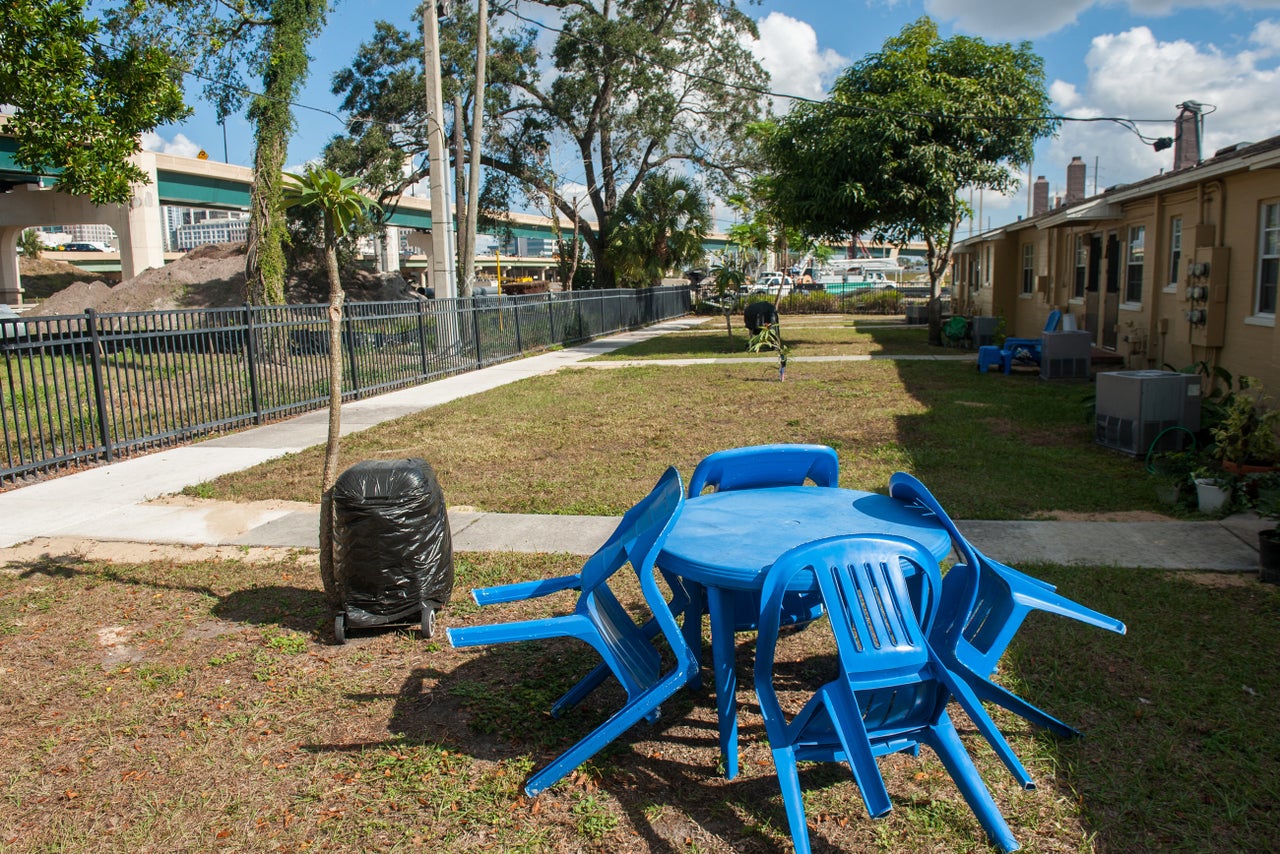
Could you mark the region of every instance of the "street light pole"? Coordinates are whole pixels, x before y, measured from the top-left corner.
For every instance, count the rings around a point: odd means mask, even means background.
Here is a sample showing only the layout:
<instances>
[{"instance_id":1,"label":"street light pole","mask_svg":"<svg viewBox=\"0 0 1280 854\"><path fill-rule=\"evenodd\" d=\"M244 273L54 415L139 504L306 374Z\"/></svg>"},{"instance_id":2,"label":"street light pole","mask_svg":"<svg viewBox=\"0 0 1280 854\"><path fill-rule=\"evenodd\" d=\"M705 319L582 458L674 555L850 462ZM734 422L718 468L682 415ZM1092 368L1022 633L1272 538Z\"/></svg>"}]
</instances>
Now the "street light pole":
<instances>
[{"instance_id":1,"label":"street light pole","mask_svg":"<svg viewBox=\"0 0 1280 854\"><path fill-rule=\"evenodd\" d=\"M428 142L430 201L432 221L432 258L431 262L432 284L437 297L452 298L457 296L456 262L454 252L454 229L448 194L449 183L448 178L449 170L443 118L443 106L437 6L436 0L429 0L423 10L424 58Z\"/></svg>"}]
</instances>

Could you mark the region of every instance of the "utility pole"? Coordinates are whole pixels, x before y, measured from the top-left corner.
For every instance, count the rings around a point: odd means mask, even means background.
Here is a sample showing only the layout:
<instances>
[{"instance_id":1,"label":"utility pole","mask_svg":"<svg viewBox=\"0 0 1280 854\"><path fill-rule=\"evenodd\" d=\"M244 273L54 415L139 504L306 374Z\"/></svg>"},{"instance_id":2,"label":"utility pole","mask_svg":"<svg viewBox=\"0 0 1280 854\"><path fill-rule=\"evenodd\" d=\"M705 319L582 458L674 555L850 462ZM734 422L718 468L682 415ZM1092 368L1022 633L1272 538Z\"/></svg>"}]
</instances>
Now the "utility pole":
<instances>
[{"instance_id":1,"label":"utility pole","mask_svg":"<svg viewBox=\"0 0 1280 854\"><path fill-rule=\"evenodd\" d=\"M449 189L447 148L443 123L443 106L437 6L436 0L430 0L424 5L423 18L424 46L424 65L426 85L426 108L428 125L430 202L432 221L431 237L432 241L431 282L438 298L453 298L457 296L456 262L454 250L454 230L448 194Z\"/></svg>"}]
</instances>

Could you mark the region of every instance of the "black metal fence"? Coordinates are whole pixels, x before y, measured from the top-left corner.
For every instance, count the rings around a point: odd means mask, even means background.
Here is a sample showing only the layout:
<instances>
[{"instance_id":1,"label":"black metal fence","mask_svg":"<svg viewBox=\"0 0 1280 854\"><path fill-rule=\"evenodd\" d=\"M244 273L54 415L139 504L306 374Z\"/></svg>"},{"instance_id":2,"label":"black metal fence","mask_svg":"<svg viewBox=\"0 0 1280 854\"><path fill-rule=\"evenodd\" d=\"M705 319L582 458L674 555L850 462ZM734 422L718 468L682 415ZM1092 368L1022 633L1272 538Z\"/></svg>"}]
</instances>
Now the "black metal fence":
<instances>
[{"instance_id":1,"label":"black metal fence","mask_svg":"<svg viewBox=\"0 0 1280 854\"><path fill-rule=\"evenodd\" d=\"M326 407L329 393L327 304L96 314L0 320L0 418L5 432L0 484L77 463L107 461L134 452ZM439 300L346 304L342 331L344 399L356 399L479 368L560 344L571 344L689 313L689 289L669 287Z\"/></svg>"}]
</instances>

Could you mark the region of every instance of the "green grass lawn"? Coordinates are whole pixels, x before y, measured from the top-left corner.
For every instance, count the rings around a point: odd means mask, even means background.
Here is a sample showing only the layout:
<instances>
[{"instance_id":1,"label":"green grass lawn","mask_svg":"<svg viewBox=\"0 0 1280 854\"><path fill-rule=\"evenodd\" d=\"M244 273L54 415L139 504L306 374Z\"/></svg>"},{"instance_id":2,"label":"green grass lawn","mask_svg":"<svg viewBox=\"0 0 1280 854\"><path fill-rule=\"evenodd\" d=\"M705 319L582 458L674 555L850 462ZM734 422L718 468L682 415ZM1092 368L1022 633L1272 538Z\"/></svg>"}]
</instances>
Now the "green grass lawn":
<instances>
[{"instance_id":1,"label":"green grass lawn","mask_svg":"<svg viewBox=\"0 0 1280 854\"><path fill-rule=\"evenodd\" d=\"M782 336L791 356L955 354L960 351L942 351L928 345L924 331L885 323L883 319L863 320L837 315L799 315L781 317ZM762 355L746 350L751 333L741 325L741 315L733 315L729 331L721 318L712 318L696 329L664 335L597 357L593 361L737 356L756 359Z\"/></svg>"},{"instance_id":2,"label":"green grass lawn","mask_svg":"<svg viewBox=\"0 0 1280 854\"><path fill-rule=\"evenodd\" d=\"M1060 511L1093 512L1158 509L1153 484L1138 462L1095 445L1085 414L1088 383L1045 383L1033 377L978 373L970 362L890 361L792 363L782 383L772 363L568 369L459 400L344 438L342 466L370 458L423 457L436 469L449 503L502 512L618 515L648 492L667 465L676 465L687 477L702 456L723 448L773 442L806 442L830 445L839 452L842 486L881 492L896 469L913 472L929 486L957 518L1016 519ZM205 498L317 500L322 449L318 447L188 490Z\"/></svg>"}]
</instances>

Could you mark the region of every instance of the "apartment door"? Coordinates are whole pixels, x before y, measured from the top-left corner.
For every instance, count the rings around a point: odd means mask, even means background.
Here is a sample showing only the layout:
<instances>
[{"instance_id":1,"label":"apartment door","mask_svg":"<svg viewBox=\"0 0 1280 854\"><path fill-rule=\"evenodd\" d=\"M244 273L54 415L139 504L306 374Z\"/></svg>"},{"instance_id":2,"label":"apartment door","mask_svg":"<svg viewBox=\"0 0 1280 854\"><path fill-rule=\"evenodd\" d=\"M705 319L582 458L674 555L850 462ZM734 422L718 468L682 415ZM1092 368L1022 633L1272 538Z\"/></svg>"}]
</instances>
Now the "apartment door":
<instances>
[{"instance_id":1,"label":"apartment door","mask_svg":"<svg viewBox=\"0 0 1280 854\"><path fill-rule=\"evenodd\" d=\"M1104 275L1105 289L1102 295L1102 315L1100 320L1103 348L1115 350L1117 346L1118 311L1120 300L1119 290L1121 258L1120 246L1117 232L1112 231L1107 234L1105 257L1105 271Z\"/></svg>"},{"instance_id":2,"label":"apartment door","mask_svg":"<svg viewBox=\"0 0 1280 854\"><path fill-rule=\"evenodd\" d=\"M1085 293L1084 297L1085 313L1084 321L1086 330L1090 332L1094 343L1098 342L1102 250L1103 242L1100 233L1087 237L1087 267Z\"/></svg>"}]
</instances>

